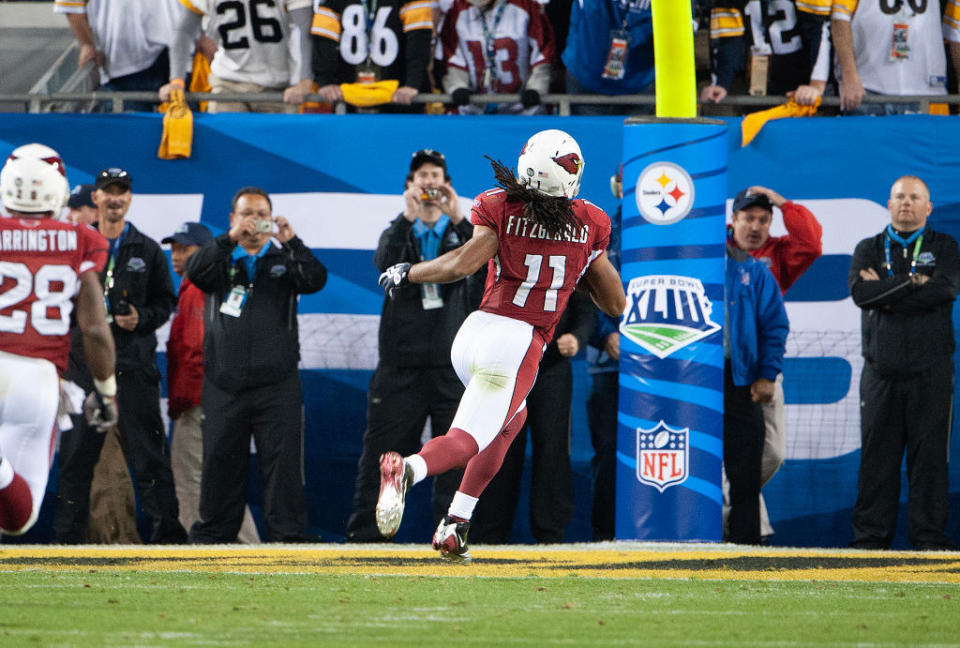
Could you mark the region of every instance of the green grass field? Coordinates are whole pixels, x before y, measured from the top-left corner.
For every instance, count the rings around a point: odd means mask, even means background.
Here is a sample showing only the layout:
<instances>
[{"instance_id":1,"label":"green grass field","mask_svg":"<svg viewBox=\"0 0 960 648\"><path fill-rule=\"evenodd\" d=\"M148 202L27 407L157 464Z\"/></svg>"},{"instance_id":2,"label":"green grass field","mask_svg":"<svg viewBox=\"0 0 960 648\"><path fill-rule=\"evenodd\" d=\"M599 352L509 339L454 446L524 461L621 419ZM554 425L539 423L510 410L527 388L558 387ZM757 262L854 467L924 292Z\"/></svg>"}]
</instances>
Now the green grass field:
<instances>
[{"instance_id":1,"label":"green grass field","mask_svg":"<svg viewBox=\"0 0 960 648\"><path fill-rule=\"evenodd\" d=\"M448 565L420 547L355 548L346 546L237 548L218 550L125 548L0 548L0 646L316 646L386 645L755 646L960 646L960 554L934 554L735 550L729 548L625 547L612 544L600 549L475 548L473 565Z\"/></svg>"}]
</instances>

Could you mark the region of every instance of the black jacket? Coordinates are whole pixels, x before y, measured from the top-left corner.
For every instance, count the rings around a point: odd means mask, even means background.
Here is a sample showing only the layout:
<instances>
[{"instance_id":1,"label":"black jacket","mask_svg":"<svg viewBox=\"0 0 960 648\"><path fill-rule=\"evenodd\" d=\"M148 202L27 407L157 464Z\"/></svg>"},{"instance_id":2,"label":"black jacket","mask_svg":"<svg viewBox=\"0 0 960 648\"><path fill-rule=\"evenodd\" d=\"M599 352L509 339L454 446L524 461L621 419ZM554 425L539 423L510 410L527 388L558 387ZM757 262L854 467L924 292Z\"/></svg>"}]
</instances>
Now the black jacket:
<instances>
[{"instance_id":1,"label":"black jacket","mask_svg":"<svg viewBox=\"0 0 960 648\"><path fill-rule=\"evenodd\" d=\"M482 281L476 276L439 286L444 306L437 309L423 310L420 284L405 285L395 299L384 299L379 330L379 344L380 364L402 367L436 367L451 366L450 351L454 337L467 315L479 305L479 298L482 294ZM374 265L382 272L394 264L403 262L416 263L421 261L419 242L414 233L413 224L400 214L381 235L374 257ZM442 235L438 256L459 247L472 236L473 226L465 216L456 226L449 222Z\"/></svg>"},{"instance_id":2,"label":"black jacket","mask_svg":"<svg viewBox=\"0 0 960 648\"><path fill-rule=\"evenodd\" d=\"M954 350L954 332L951 313L960 285L960 258L956 241L949 235L927 229L924 234L915 272L932 277L925 284L917 285L910 280L909 273L913 256L913 244L906 250L897 242L891 241L890 253L893 276L889 274L886 264L884 232L863 240L857 245L851 264L848 283L854 302L862 309L862 355L883 376L905 376L917 373L939 360L951 358ZM880 280L862 280L858 272L871 267L879 276Z\"/></svg>"},{"instance_id":3,"label":"black jacket","mask_svg":"<svg viewBox=\"0 0 960 648\"><path fill-rule=\"evenodd\" d=\"M542 371L560 362L570 362L570 358L562 356L558 350L557 339L563 335L569 333L576 336L580 351L584 349L593 334L596 324L596 311L591 299L584 291L574 290L566 307L555 329L553 338L547 347L540 365Z\"/></svg>"},{"instance_id":4,"label":"black jacket","mask_svg":"<svg viewBox=\"0 0 960 648\"><path fill-rule=\"evenodd\" d=\"M186 273L190 280L207 295L205 303L204 364L205 377L225 391L237 392L278 382L296 372L300 356L297 317L297 295L317 292L326 284L327 270L297 236L280 248L272 242L263 257L257 260L255 278L238 318L220 312L220 307L235 285L249 286L244 262L234 262L231 256L236 246L225 232L195 252L187 261Z\"/></svg>"},{"instance_id":5,"label":"black jacket","mask_svg":"<svg viewBox=\"0 0 960 648\"><path fill-rule=\"evenodd\" d=\"M177 302L167 261L159 244L139 231L132 223L116 251L113 274L113 286L107 290L112 311L124 300L137 309L139 319L135 331L128 331L117 326L115 322L111 324L116 350L116 367L118 371L145 370L159 380L159 373L156 367L156 351L157 341L155 331L168 320ZM100 275L101 286L105 284L109 259ZM81 354L81 343L72 345Z\"/></svg>"}]
</instances>

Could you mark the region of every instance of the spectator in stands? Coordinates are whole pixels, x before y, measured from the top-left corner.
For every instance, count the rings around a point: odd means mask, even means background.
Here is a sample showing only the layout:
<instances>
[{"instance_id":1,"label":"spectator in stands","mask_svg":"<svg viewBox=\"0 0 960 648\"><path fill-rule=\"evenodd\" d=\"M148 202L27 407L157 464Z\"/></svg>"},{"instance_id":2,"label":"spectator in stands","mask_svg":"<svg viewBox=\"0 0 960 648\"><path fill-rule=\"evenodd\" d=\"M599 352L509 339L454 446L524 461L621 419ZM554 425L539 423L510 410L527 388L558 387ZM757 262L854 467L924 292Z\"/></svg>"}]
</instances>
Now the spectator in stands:
<instances>
[{"instance_id":1,"label":"spectator in stands","mask_svg":"<svg viewBox=\"0 0 960 648\"><path fill-rule=\"evenodd\" d=\"M572 5L569 31L562 59L567 69L567 92L571 94L603 94L608 95L653 94L654 70L652 24L650 0L575 0ZM603 114L652 113L652 106L602 105L575 104L570 109L576 114Z\"/></svg>"},{"instance_id":2,"label":"spectator in stands","mask_svg":"<svg viewBox=\"0 0 960 648\"><path fill-rule=\"evenodd\" d=\"M950 93L957 93L957 80L960 75L960 0L947 0L943 8L943 34L952 67L953 76L952 85L949 89Z\"/></svg>"},{"instance_id":3,"label":"spectator in stands","mask_svg":"<svg viewBox=\"0 0 960 648\"><path fill-rule=\"evenodd\" d=\"M861 457L857 499L853 514L854 538L851 546L863 549L887 549L895 536L903 457L905 449L909 487L908 512L910 542L917 550L953 550L953 544L944 532L948 514L948 461L953 393L953 354L955 346L952 311L960 283L960 260L957 243L951 236L928 228L927 220L932 210L928 186L922 179L907 174L893 183L888 204L892 222L880 233L859 242L852 258L848 282L854 302L862 309L862 353L865 359L861 380Z\"/></svg>"},{"instance_id":4,"label":"spectator in stands","mask_svg":"<svg viewBox=\"0 0 960 648\"><path fill-rule=\"evenodd\" d=\"M474 277L447 284L408 285L394 299L384 298L379 331L379 360L368 391L367 423L353 497L353 512L347 524L347 540L356 542L383 541L375 520L375 509L380 487L380 456L391 450L409 455L419 449L426 420L430 420L432 434L439 437L448 431L464 389L452 366L450 352L454 336L469 313L477 307L482 287ZM462 211L459 198L452 185L444 156L437 151L426 149L414 152L404 193L405 208L381 234L374 257L374 264L380 272L397 263L430 260L463 245L472 235L473 227ZM459 484L462 472L456 471L436 477L433 492L433 511L436 524L443 517Z\"/></svg>"},{"instance_id":5,"label":"spectator in stands","mask_svg":"<svg viewBox=\"0 0 960 648\"><path fill-rule=\"evenodd\" d=\"M97 176L94 200L98 208L98 228L109 244L109 256L101 278L116 349L120 439L138 491L143 512L150 524L149 542L165 544L182 543L187 534L178 521L178 508L169 461L169 451L159 408L159 371L156 364L156 330L167 321L176 301L166 260L159 245L125 220L132 201L130 173L114 167L102 170ZM86 541L91 479L104 442L104 435L88 425L82 424L62 435L60 452L58 498L54 521L55 536L60 543L77 543Z\"/></svg>"},{"instance_id":6,"label":"spectator in stands","mask_svg":"<svg viewBox=\"0 0 960 648\"><path fill-rule=\"evenodd\" d=\"M805 0L773 4L754 0L717 0L710 12L711 66L711 84L702 89L700 97L702 102L720 102L728 95L735 78L747 70L748 51L751 61L769 60L769 65L753 65L749 71L748 85L762 90L766 95L790 95L800 105L812 105L823 93L830 75L830 42L828 28L831 0Z\"/></svg>"},{"instance_id":7,"label":"spectator in stands","mask_svg":"<svg viewBox=\"0 0 960 648\"><path fill-rule=\"evenodd\" d=\"M591 378L591 389L586 405L591 442L594 452L591 464L593 495L591 519L593 540L598 541L612 540L615 536L616 467L619 379L619 357L620 345L619 318L613 318L596 308L596 324L587 349L588 371ZM620 202L611 219L611 233L606 255L619 273L620 266L622 209ZM622 165L611 179L611 190L618 202L622 197Z\"/></svg>"},{"instance_id":8,"label":"spectator in stands","mask_svg":"<svg viewBox=\"0 0 960 648\"><path fill-rule=\"evenodd\" d=\"M97 220L97 209L92 197L92 195L95 190L95 186L91 184L83 184L75 186L68 199L67 206L69 210L69 221L75 224L85 224L89 225L93 223Z\"/></svg>"},{"instance_id":9,"label":"spectator in stands","mask_svg":"<svg viewBox=\"0 0 960 648\"><path fill-rule=\"evenodd\" d=\"M761 404L770 402L774 395L776 378L781 371L786 339L789 327L782 297L772 274L762 263L728 242L726 270L726 308L724 382L723 463L730 486L730 509L725 540L739 544L757 544L761 543L760 506L761 470L765 431Z\"/></svg>"},{"instance_id":10,"label":"spectator in stands","mask_svg":"<svg viewBox=\"0 0 960 648\"><path fill-rule=\"evenodd\" d=\"M203 456L199 516L190 533L191 542L209 544L235 541L243 521L246 499L251 434L256 443L266 522L273 542L307 541L307 514L303 483L303 405L298 371L299 347L297 316L298 295L318 292L326 284L327 270L297 235L286 217L273 216L270 196L259 187L243 187L233 197L229 230L207 243L186 260L186 277L206 294L202 402Z\"/></svg>"},{"instance_id":11,"label":"spectator in stands","mask_svg":"<svg viewBox=\"0 0 960 648\"><path fill-rule=\"evenodd\" d=\"M738 193L733 204L731 224L728 228L728 242L733 246L748 252L770 269L783 295L822 253L822 227L812 213L803 206L788 200L773 190L760 186L752 186ZM784 462L786 450L785 407L782 372L776 378L774 397L763 405L765 431L761 478L761 488L769 481ZM775 206L781 211L787 234L776 238L769 235ZM760 507L762 536L768 536L774 532L761 494Z\"/></svg>"},{"instance_id":12,"label":"spectator in stands","mask_svg":"<svg viewBox=\"0 0 960 648\"><path fill-rule=\"evenodd\" d=\"M543 544L563 542L566 528L574 511L574 498L570 449L573 378L571 360L586 344L593 332L596 321L593 302L585 292L574 291L543 356L534 386L527 397L527 413L526 426L529 430L532 444L532 478L530 492L530 529L537 542ZM526 431L521 429L507 451L500 469L480 497L472 526L474 540L479 543L506 544L509 540L520 492L526 448Z\"/></svg>"},{"instance_id":13,"label":"spectator in stands","mask_svg":"<svg viewBox=\"0 0 960 648\"><path fill-rule=\"evenodd\" d=\"M854 0L832 0L831 28L838 67L837 71L840 84L841 109L848 115L868 114L883 115L919 112L919 103L899 104L862 104L863 97L868 94L897 95L938 95L946 93L946 61L944 52L939 2L895 2L889 9L885 3Z\"/></svg>"},{"instance_id":14,"label":"spectator in stands","mask_svg":"<svg viewBox=\"0 0 960 648\"><path fill-rule=\"evenodd\" d=\"M280 2L260 2L248 0L220 3L209 0L181 0L183 7L177 22L171 53L170 82L160 88L160 99L168 101L172 87L183 89L192 46L201 35L201 22L205 15L212 21L209 31L216 30L219 35L218 47L212 61L209 81L212 94L283 92L283 103L262 102L210 101L207 112L296 112L296 107L313 88L312 61L312 40L308 35L312 13L311 0L284 0Z\"/></svg>"},{"instance_id":15,"label":"spectator in stands","mask_svg":"<svg viewBox=\"0 0 960 648\"><path fill-rule=\"evenodd\" d=\"M181 9L178 0L130 0L123 2L104 0L54 0L54 11L66 15L79 47L79 66L93 60L98 69L102 89L112 91L154 91L167 81L170 69L168 49L173 41L173 29ZM152 111L156 108L153 102L125 102L127 110Z\"/></svg>"},{"instance_id":16,"label":"spectator in stands","mask_svg":"<svg viewBox=\"0 0 960 648\"><path fill-rule=\"evenodd\" d=\"M365 0L329 0L316 4L311 31L315 38L313 66L319 93L326 102L343 101L340 84L365 83L393 80L399 83L391 98L396 110L422 112L422 108L410 109L411 99L419 93L431 91L428 70L430 64L433 29L433 11L431 0L383 0L371 5Z\"/></svg>"},{"instance_id":17,"label":"spectator in stands","mask_svg":"<svg viewBox=\"0 0 960 648\"><path fill-rule=\"evenodd\" d=\"M202 419L201 394L203 379L204 294L184 276L186 260L214 238L202 223L186 222L160 243L171 245L171 260L173 269L181 278L177 310L172 320L167 345L168 413L174 425L170 445L172 470L179 506L179 519L185 529L190 529L199 518L202 458ZM237 540L242 543L259 543L259 537L250 511L247 505Z\"/></svg>"},{"instance_id":18,"label":"spectator in stands","mask_svg":"<svg viewBox=\"0 0 960 648\"><path fill-rule=\"evenodd\" d=\"M443 92L451 94L460 114L496 113L534 114L542 111L540 96L548 92L551 80L551 62L555 56L553 32L541 6L534 0L457 0L446 15L440 38L445 66ZM520 93L521 103L477 105L469 103L469 96L475 93Z\"/></svg>"}]
</instances>

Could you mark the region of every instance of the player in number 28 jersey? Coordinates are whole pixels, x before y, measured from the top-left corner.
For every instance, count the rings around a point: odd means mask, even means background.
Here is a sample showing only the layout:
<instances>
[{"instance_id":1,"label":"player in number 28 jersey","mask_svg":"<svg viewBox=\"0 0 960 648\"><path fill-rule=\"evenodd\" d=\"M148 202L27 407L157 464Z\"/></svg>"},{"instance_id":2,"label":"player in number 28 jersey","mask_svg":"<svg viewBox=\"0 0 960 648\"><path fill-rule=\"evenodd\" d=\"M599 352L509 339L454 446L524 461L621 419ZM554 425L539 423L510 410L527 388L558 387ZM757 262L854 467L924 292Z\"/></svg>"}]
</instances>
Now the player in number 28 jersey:
<instances>
[{"instance_id":1,"label":"player in number 28 jersey","mask_svg":"<svg viewBox=\"0 0 960 648\"><path fill-rule=\"evenodd\" d=\"M105 263L107 243L93 228L52 220L63 206L68 184L62 174L51 164L37 158L10 159L0 173L0 197L11 218L0 219L0 412L0 533L20 534L28 530L36 520L44 494L52 456L53 436L60 396L59 375L66 367L70 344L71 314L76 304L76 323L81 329L86 356L98 389L88 397L84 407L91 424L105 429L117 421L113 339L106 321L105 305L97 274Z\"/></svg>"},{"instance_id":2,"label":"player in number 28 jersey","mask_svg":"<svg viewBox=\"0 0 960 648\"><path fill-rule=\"evenodd\" d=\"M473 238L464 246L426 263L393 265L379 279L388 294L406 282L449 282L468 276L488 262L488 276L481 308L469 316L461 327L451 349L452 364L466 388L449 432L428 442L419 453L405 458L394 452L381 456L381 489L377 509L378 528L385 537L393 536L400 524L407 489L426 477L466 466L462 482L432 542L446 559L469 561L467 541L468 524L480 494L499 469L507 450L526 419L525 400L535 380L542 354L581 276L598 307L612 316L622 313L626 301L620 276L605 255L611 227L607 214L587 201L575 200L584 166L579 146L569 134L551 129L530 137L519 156L517 177L497 161L492 163L499 186L478 196L472 208Z\"/></svg>"}]
</instances>

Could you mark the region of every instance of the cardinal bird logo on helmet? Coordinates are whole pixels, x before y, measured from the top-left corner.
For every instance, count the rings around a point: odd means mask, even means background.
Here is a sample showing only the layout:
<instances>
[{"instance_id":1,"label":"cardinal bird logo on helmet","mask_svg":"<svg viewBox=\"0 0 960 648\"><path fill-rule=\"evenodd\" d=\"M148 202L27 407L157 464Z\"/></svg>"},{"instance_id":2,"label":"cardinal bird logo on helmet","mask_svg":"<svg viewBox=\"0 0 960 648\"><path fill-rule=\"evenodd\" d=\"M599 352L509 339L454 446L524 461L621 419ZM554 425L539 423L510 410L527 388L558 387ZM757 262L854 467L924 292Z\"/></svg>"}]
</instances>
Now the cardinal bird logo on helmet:
<instances>
[{"instance_id":1,"label":"cardinal bird logo on helmet","mask_svg":"<svg viewBox=\"0 0 960 648\"><path fill-rule=\"evenodd\" d=\"M563 168L566 171L571 174L576 175L578 172L581 162L580 156L576 153L572 152L559 157L552 157L553 161Z\"/></svg>"}]
</instances>

